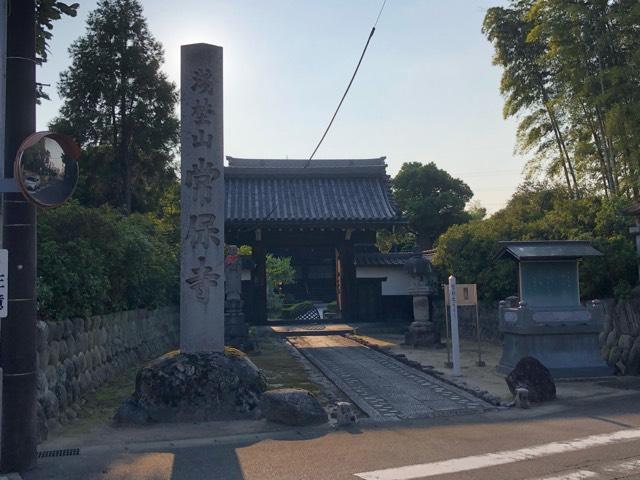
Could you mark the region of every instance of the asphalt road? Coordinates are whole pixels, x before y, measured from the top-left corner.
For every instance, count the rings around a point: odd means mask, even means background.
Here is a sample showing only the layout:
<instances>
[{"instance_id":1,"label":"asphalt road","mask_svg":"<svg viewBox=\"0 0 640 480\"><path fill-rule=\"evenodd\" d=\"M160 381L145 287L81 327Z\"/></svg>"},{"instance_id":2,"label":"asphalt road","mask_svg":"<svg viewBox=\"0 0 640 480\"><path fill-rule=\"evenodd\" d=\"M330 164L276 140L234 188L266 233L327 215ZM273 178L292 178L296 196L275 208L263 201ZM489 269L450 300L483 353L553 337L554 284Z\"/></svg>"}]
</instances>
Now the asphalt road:
<instances>
[{"instance_id":1,"label":"asphalt road","mask_svg":"<svg viewBox=\"0 0 640 480\"><path fill-rule=\"evenodd\" d=\"M350 431L336 431L330 428L316 428L233 438L213 437L170 442L132 443L127 445L82 448L79 456L41 459L37 469L22 476L27 480L58 479L76 480L157 479L185 480L190 479L303 480L366 479L396 480L403 478L508 480L521 479L578 480L592 478L640 478L640 394L636 392L626 396L550 409L543 407L526 411L489 412L482 415L396 422L373 425L362 424Z\"/></svg>"}]
</instances>

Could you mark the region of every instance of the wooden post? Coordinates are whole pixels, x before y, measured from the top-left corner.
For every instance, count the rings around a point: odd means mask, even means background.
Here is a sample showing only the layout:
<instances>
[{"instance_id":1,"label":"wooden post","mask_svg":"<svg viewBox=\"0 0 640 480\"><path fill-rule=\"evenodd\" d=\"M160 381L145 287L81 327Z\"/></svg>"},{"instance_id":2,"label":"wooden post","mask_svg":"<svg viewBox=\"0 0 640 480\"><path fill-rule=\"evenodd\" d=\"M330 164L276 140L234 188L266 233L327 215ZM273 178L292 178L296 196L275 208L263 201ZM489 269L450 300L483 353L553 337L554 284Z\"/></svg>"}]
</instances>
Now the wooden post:
<instances>
[{"instance_id":1,"label":"wooden post","mask_svg":"<svg viewBox=\"0 0 640 480\"><path fill-rule=\"evenodd\" d=\"M252 258L255 266L252 276L254 305L252 309L255 315L251 322L254 324L263 325L268 323L267 306L267 286L266 282L267 278L266 271L266 252L264 244L259 241L252 245Z\"/></svg>"},{"instance_id":2,"label":"wooden post","mask_svg":"<svg viewBox=\"0 0 640 480\"><path fill-rule=\"evenodd\" d=\"M341 287L341 300L340 304L342 309L342 318L346 321L353 322L358 320L357 307L356 273L354 249L351 241L347 240L341 244L339 255L340 259L340 267L341 277L340 281Z\"/></svg>"}]
</instances>

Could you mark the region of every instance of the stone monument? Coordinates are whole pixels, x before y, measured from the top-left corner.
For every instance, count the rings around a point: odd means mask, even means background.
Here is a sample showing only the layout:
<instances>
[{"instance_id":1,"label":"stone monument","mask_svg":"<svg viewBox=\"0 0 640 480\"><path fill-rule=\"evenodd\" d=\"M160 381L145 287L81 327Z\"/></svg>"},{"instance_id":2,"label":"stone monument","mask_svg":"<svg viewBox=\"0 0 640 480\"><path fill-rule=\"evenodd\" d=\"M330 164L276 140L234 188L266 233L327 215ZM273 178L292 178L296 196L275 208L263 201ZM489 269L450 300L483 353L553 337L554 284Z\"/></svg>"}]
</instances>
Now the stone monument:
<instances>
[{"instance_id":1,"label":"stone monument","mask_svg":"<svg viewBox=\"0 0 640 480\"><path fill-rule=\"evenodd\" d=\"M405 334L405 343L409 345L418 346L431 346L440 343L439 333L436 328L434 323L431 319L430 310L430 303L429 296L433 294L434 290L433 286L434 278L431 262L422 254L416 254L405 263L404 270L412 276L411 286L408 293L413 297L413 312L414 320L409 327L409 331Z\"/></svg>"},{"instance_id":2,"label":"stone monument","mask_svg":"<svg viewBox=\"0 0 640 480\"><path fill-rule=\"evenodd\" d=\"M266 389L265 378L243 352L225 346L225 297L224 204L222 56L222 47L204 44L182 46L181 75L181 206L180 351L170 352L148 364L137 375L135 393L120 406L114 418L116 424L182 421L197 421L251 417L255 415L262 394ZM240 301L237 267L228 271L232 285L227 297L237 306Z\"/></svg>"},{"instance_id":3,"label":"stone monument","mask_svg":"<svg viewBox=\"0 0 640 480\"><path fill-rule=\"evenodd\" d=\"M598 337L603 325L604 312L599 301L593 300L587 308L581 304L579 285L579 259L588 256L602 255L586 241L515 241L500 243L502 248L497 257L512 256L518 263L519 302L514 306L514 300L500 302L498 314L500 330L503 336L503 353L496 370L505 374L511 372L524 357L532 357L542 363L555 378L590 377L610 375L612 371L600 356Z\"/></svg>"},{"instance_id":4,"label":"stone monument","mask_svg":"<svg viewBox=\"0 0 640 480\"><path fill-rule=\"evenodd\" d=\"M181 77L181 262L180 343L181 351L187 353L210 352L221 352L224 348L224 210L225 198L223 156L223 99L222 76L222 48L205 44L182 46Z\"/></svg>"}]
</instances>

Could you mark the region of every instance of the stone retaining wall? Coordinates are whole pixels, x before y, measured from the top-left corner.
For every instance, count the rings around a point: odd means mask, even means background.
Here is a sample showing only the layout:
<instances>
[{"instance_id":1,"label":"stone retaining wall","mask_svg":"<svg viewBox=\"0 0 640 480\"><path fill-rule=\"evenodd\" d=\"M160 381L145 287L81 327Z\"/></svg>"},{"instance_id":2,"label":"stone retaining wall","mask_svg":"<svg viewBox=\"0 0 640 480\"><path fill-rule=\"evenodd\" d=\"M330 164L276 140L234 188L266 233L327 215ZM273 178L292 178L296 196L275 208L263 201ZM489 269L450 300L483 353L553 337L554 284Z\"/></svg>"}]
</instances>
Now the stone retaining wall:
<instances>
[{"instance_id":1,"label":"stone retaining wall","mask_svg":"<svg viewBox=\"0 0 640 480\"><path fill-rule=\"evenodd\" d=\"M606 311L604 329L599 338L602 356L611 367L615 367L620 374L627 375L640 375L640 298L616 303L612 301L603 302Z\"/></svg>"},{"instance_id":2,"label":"stone retaining wall","mask_svg":"<svg viewBox=\"0 0 640 480\"><path fill-rule=\"evenodd\" d=\"M166 307L152 311L141 309L85 318L78 317L54 322L39 321L37 325L38 381L38 399L37 410L40 441L46 439L49 431L76 418L84 395L125 369L162 354L176 347L179 340L179 315L176 307Z\"/></svg>"}]
</instances>

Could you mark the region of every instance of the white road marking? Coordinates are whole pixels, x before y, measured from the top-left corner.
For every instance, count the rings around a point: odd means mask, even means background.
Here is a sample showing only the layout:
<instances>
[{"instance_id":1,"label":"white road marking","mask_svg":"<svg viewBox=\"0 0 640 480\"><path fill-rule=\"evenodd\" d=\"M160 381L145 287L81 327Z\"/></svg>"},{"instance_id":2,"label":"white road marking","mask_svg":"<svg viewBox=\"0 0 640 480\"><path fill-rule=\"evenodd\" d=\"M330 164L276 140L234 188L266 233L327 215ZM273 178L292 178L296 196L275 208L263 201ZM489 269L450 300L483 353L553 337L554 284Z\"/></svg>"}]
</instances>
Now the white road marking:
<instances>
[{"instance_id":1,"label":"white road marking","mask_svg":"<svg viewBox=\"0 0 640 480\"><path fill-rule=\"evenodd\" d=\"M512 450L465 457L429 463L419 464L360 473L354 475L364 480L409 480L473 470L540 458L551 455L565 453L640 439L640 429L629 429L607 434L600 434L571 440L563 442L555 442L516 450Z\"/></svg>"},{"instance_id":2,"label":"white road marking","mask_svg":"<svg viewBox=\"0 0 640 480\"><path fill-rule=\"evenodd\" d=\"M541 477L534 480L583 480L592 478L596 478L600 475L595 472L587 470L581 470L570 473L551 476Z\"/></svg>"},{"instance_id":3,"label":"white road marking","mask_svg":"<svg viewBox=\"0 0 640 480\"><path fill-rule=\"evenodd\" d=\"M617 464L608 466L602 469L604 472L613 473L622 473L627 474L640 472L640 458L632 460Z\"/></svg>"}]
</instances>

